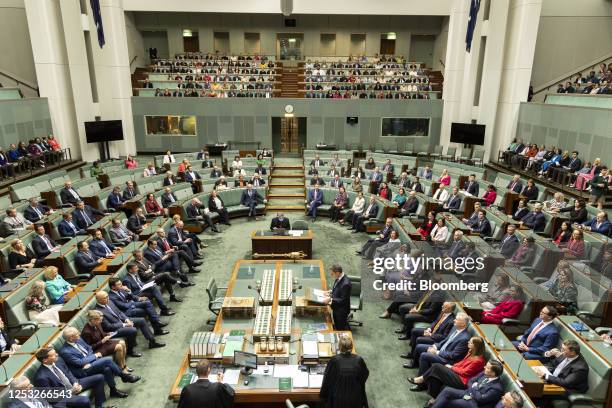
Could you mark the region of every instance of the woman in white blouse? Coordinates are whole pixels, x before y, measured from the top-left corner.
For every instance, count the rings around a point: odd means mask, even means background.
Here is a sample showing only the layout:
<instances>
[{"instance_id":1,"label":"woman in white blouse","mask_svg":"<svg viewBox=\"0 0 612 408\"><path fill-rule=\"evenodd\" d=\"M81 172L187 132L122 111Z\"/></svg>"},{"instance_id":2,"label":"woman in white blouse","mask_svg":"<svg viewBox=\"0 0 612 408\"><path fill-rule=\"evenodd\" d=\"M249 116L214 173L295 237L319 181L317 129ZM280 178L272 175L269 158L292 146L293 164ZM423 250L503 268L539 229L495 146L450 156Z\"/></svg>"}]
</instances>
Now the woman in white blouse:
<instances>
[{"instance_id":1,"label":"woman in white blouse","mask_svg":"<svg viewBox=\"0 0 612 408\"><path fill-rule=\"evenodd\" d=\"M563 194L559 192L555 193L552 199L543 203L545 204L545 208L549 210L560 209L564 208L566 205Z\"/></svg>"},{"instance_id":2,"label":"woman in white blouse","mask_svg":"<svg viewBox=\"0 0 612 408\"><path fill-rule=\"evenodd\" d=\"M168 164L175 163L176 160L170 150L168 150L164 156L163 159L163 164Z\"/></svg>"},{"instance_id":3,"label":"woman in white blouse","mask_svg":"<svg viewBox=\"0 0 612 408\"><path fill-rule=\"evenodd\" d=\"M448 237L448 232L449 234L448 228L445 224L445 218L441 218L437 220L436 226L432 230L430 234L431 239L434 244L441 244L445 243Z\"/></svg>"},{"instance_id":4,"label":"woman in white blouse","mask_svg":"<svg viewBox=\"0 0 612 408\"><path fill-rule=\"evenodd\" d=\"M233 163L232 161L231 169L234 170L238 168L242 168L243 166L243 164L239 156L235 156Z\"/></svg>"},{"instance_id":5,"label":"woman in white blouse","mask_svg":"<svg viewBox=\"0 0 612 408\"><path fill-rule=\"evenodd\" d=\"M339 221L339 225L343 225L348 222L352 227L354 217L362 214L364 210L365 206L365 200L362 191L358 192L352 207L345 215L343 219Z\"/></svg>"},{"instance_id":6,"label":"woman in white blouse","mask_svg":"<svg viewBox=\"0 0 612 408\"><path fill-rule=\"evenodd\" d=\"M149 177L157 174L154 164L151 162L150 161L145 169L144 168L143 175L145 177Z\"/></svg>"}]
</instances>

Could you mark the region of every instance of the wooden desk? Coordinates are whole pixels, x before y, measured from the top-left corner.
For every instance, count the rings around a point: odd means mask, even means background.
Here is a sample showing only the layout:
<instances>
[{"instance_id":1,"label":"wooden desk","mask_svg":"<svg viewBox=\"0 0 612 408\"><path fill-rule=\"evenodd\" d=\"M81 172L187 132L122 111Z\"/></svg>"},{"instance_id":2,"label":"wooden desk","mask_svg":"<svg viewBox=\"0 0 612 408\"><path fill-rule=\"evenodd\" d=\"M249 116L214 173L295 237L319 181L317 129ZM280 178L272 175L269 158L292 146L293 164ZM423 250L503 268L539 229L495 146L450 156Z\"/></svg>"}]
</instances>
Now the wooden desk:
<instances>
[{"instance_id":1,"label":"wooden desk","mask_svg":"<svg viewBox=\"0 0 612 408\"><path fill-rule=\"evenodd\" d=\"M561 395L565 393L565 388L562 387L558 385L553 384L545 383L543 388L542 393L543 396L550 395ZM526 361L530 367L542 366L543 364L538 360L526 360Z\"/></svg>"},{"instance_id":2,"label":"wooden desk","mask_svg":"<svg viewBox=\"0 0 612 408\"><path fill-rule=\"evenodd\" d=\"M144 198L142 194L137 194L137 195L124 203L124 208L129 209L133 214L136 210L136 209L141 207L142 205L142 199Z\"/></svg>"},{"instance_id":3,"label":"wooden desk","mask_svg":"<svg viewBox=\"0 0 612 408\"><path fill-rule=\"evenodd\" d=\"M303 251L306 255L308 259L312 259L312 245L313 233L310 229L303 232L302 236L297 237L289 235L275 235L270 231L263 231L264 235L260 235L262 231L254 231L251 233L252 247L252 253L265 254L282 254L292 252Z\"/></svg>"},{"instance_id":4,"label":"wooden desk","mask_svg":"<svg viewBox=\"0 0 612 408\"><path fill-rule=\"evenodd\" d=\"M519 199L519 194L517 193L511 192L509 191L505 193L503 203L503 210L506 214L510 215L514 213L515 204Z\"/></svg>"}]
</instances>

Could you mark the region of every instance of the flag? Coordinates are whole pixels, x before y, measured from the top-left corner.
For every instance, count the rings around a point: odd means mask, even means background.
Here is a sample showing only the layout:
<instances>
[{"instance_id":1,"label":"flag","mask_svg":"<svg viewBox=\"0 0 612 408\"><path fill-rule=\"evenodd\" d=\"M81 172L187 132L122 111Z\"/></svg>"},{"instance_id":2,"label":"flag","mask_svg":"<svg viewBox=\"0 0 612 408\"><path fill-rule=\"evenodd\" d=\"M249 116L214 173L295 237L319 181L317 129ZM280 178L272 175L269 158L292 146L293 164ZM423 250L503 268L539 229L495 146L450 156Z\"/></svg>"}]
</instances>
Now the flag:
<instances>
[{"instance_id":1,"label":"flag","mask_svg":"<svg viewBox=\"0 0 612 408\"><path fill-rule=\"evenodd\" d=\"M471 51L471 46L478 13L480 6L480 0L471 0L471 3L468 23L466 35L466 51L469 52Z\"/></svg>"},{"instance_id":2,"label":"flag","mask_svg":"<svg viewBox=\"0 0 612 408\"><path fill-rule=\"evenodd\" d=\"M105 44L105 40L103 26L101 13L100 6L100 0L90 0L90 3L97 32L98 40L101 49Z\"/></svg>"}]
</instances>

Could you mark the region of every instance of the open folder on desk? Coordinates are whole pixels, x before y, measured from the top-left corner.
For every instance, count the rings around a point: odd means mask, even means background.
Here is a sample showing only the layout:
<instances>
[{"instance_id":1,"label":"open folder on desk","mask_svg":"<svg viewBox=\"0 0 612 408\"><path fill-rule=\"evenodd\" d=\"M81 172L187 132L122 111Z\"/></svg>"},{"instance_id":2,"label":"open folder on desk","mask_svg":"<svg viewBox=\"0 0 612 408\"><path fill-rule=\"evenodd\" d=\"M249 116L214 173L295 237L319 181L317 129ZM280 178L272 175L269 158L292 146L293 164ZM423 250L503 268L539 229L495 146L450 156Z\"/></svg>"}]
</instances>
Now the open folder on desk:
<instances>
[{"instance_id":1,"label":"open folder on desk","mask_svg":"<svg viewBox=\"0 0 612 408\"><path fill-rule=\"evenodd\" d=\"M310 302L321 304L325 304L324 299L328 297L328 296L327 292L320 289L308 288L306 288L304 294L306 299Z\"/></svg>"}]
</instances>

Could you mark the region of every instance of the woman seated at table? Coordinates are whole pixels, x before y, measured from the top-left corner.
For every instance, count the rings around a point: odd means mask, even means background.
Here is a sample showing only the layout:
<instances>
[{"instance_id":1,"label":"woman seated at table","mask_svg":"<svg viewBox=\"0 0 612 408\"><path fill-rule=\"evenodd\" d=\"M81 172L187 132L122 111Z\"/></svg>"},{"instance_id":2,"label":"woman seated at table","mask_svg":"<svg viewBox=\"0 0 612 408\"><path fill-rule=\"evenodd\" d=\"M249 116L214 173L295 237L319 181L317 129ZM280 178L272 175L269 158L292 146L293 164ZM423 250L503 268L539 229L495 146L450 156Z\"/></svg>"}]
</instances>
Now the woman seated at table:
<instances>
[{"instance_id":1,"label":"woman seated at table","mask_svg":"<svg viewBox=\"0 0 612 408\"><path fill-rule=\"evenodd\" d=\"M339 220L341 215L341 211L345 208L348 203L348 196L343 186L340 186L338 192L330 209L330 218L331 222L335 222Z\"/></svg>"},{"instance_id":2,"label":"woman seated at table","mask_svg":"<svg viewBox=\"0 0 612 408\"><path fill-rule=\"evenodd\" d=\"M109 356L113 356L114 360L125 373L133 371L126 364L126 342L122 339L111 339L108 333L104 332L101 325L103 318L102 312L95 310L90 310L87 314L88 323L85 324L82 330L81 335L84 341L90 345L95 353L100 353L102 357Z\"/></svg>"},{"instance_id":3,"label":"woman seated at table","mask_svg":"<svg viewBox=\"0 0 612 408\"><path fill-rule=\"evenodd\" d=\"M62 276L58 274L58 269L53 266L49 266L44 269L43 272L45 280L45 288L51 304L61 304L65 303L65 295L70 292L73 286L64 280Z\"/></svg>"},{"instance_id":4,"label":"woman seated at table","mask_svg":"<svg viewBox=\"0 0 612 408\"><path fill-rule=\"evenodd\" d=\"M28 294L25 298L25 303L28 313L29 319L40 324L45 324L53 326L60 326L59 310L64 306L60 304L51 305L45 293L45 282L38 280L30 288Z\"/></svg>"},{"instance_id":5,"label":"woman seated at table","mask_svg":"<svg viewBox=\"0 0 612 408\"><path fill-rule=\"evenodd\" d=\"M430 234L432 230L436 224L435 213L430 211L427 215L427 218L421 225L418 229L418 231L425 240Z\"/></svg>"},{"instance_id":6,"label":"woman seated at table","mask_svg":"<svg viewBox=\"0 0 612 408\"><path fill-rule=\"evenodd\" d=\"M480 323L497 324L501 324L505 318L516 319L520 314L523 309L524 303L522 290L520 286L510 286L509 295L493 309L489 311L483 311L481 316Z\"/></svg>"},{"instance_id":7,"label":"woman seated at table","mask_svg":"<svg viewBox=\"0 0 612 408\"><path fill-rule=\"evenodd\" d=\"M155 197L153 193L149 193L145 202L145 209L148 214L153 214L157 216L167 216L168 213L168 209L165 209L160 206Z\"/></svg>"},{"instance_id":8,"label":"woman seated at table","mask_svg":"<svg viewBox=\"0 0 612 408\"><path fill-rule=\"evenodd\" d=\"M382 182L379 189L378 194L380 197L385 199L390 200L391 198L391 191L388 187L386 182Z\"/></svg>"},{"instance_id":9,"label":"woman seated at table","mask_svg":"<svg viewBox=\"0 0 612 408\"><path fill-rule=\"evenodd\" d=\"M131 155L128 155L125 161L125 165L126 169L133 169L137 168L138 164L132 157Z\"/></svg>"},{"instance_id":10,"label":"woman seated at table","mask_svg":"<svg viewBox=\"0 0 612 408\"><path fill-rule=\"evenodd\" d=\"M578 291L573 279L573 274L569 268L559 271L558 279L552 286L548 292L555 298L555 300L565 307L567 314L574 314L577 310L577 303Z\"/></svg>"},{"instance_id":11,"label":"woman seated at table","mask_svg":"<svg viewBox=\"0 0 612 408\"><path fill-rule=\"evenodd\" d=\"M582 230L578 229L574 229L570 238L564 248L560 249L564 252L564 259L580 259L584 258L585 252L585 246L583 234Z\"/></svg>"},{"instance_id":12,"label":"woman seated at table","mask_svg":"<svg viewBox=\"0 0 612 408\"><path fill-rule=\"evenodd\" d=\"M496 189L494 185L489 185L488 184L487 189L482 198L484 202L486 207L490 207L495 201L497 197Z\"/></svg>"},{"instance_id":13,"label":"woman seated at table","mask_svg":"<svg viewBox=\"0 0 612 408\"><path fill-rule=\"evenodd\" d=\"M451 177L449 174L447 169L443 169L441 176L438 178L438 182L443 185L449 186L451 182Z\"/></svg>"},{"instance_id":14,"label":"woman seated at table","mask_svg":"<svg viewBox=\"0 0 612 408\"><path fill-rule=\"evenodd\" d=\"M570 239L572 235L572 229L571 225L569 221L564 221L559 229L552 242L559 247L565 247L567 243Z\"/></svg>"},{"instance_id":15,"label":"woman seated at table","mask_svg":"<svg viewBox=\"0 0 612 408\"><path fill-rule=\"evenodd\" d=\"M394 196L392 202L396 203L398 208L402 206L405 202L407 199L404 187L400 187L397 194Z\"/></svg>"},{"instance_id":16,"label":"woman seated at table","mask_svg":"<svg viewBox=\"0 0 612 408\"><path fill-rule=\"evenodd\" d=\"M416 385L422 384L427 386L427 393L433 398L428 402L433 405L433 400L438 396L444 387L449 387L457 389L466 389L469 380L482 372L486 363L484 356L485 346L482 338L474 336L468 341L468 352L464 358L453 365L444 365L440 363L435 363L426 371L420 376L413 378L409 378L410 382Z\"/></svg>"},{"instance_id":17,"label":"woman seated at table","mask_svg":"<svg viewBox=\"0 0 612 408\"><path fill-rule=\"evenodd\" d=\"M437 221L436 225L433 228L430 233L431 240L434 245L440 245L444 244L447 240L449 232L447 227L445 218L441 216Z\"/></svg>"},{"instance_id":18,"label":"woman seated at table","mask_svg":"<svg viewBox=\"0 0 612 408\"><path fill-rule=\"evenodd\" d=\"M43 264L43 260L37 260L35 255L30 249L26 247L20 239L16 239L11 242L11 250L8 256L9 265L11 270L22 269L27 269L35 267L41 267Z\"/></svg>"},{"instance_id":19,"label":"woman seated at table","mask_svg":"<svg viewBox=\"0 0 612 408\"><path fill-rule=\"evenodd\" d=\"M523 266L531 264L535 255L535 240L532 236L524 237L521 244L514 254L510 259L506 261L506 264L512 266Z\"/></svg>"}]
</instances>

